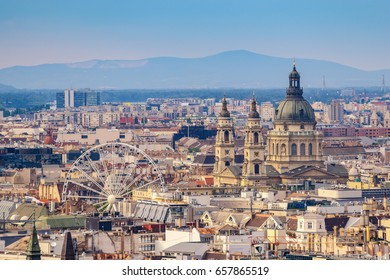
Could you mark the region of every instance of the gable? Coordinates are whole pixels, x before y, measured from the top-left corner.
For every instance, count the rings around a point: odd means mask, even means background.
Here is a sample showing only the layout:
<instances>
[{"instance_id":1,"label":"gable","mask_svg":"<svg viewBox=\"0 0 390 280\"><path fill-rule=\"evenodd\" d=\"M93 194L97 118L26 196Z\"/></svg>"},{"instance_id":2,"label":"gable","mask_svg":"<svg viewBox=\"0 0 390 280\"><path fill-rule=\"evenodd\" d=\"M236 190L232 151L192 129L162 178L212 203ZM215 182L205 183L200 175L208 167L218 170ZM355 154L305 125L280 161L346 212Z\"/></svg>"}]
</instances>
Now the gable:
<instances>
[{"instance_id":1,"label":"gable","mask_svg":"<svg viewBox=\"0 0 390 280\"><path fill-rule=\"evenodd\" d=\"M309 171L301 173L300 176L300 177L304 176L309 177L325 177L323 176L327 177L331 176L334 177L334 175L324 171L316 170L309 170Z\"/></svg>"},{"instance_id":2,"label":"gable","mask_svg":"<svg viewBox=\"0 0 390 280\"><path fill-rule=\"evenodd\" d=\"M235 178L240 176L240 174L237 174L238 172L237 168L231 166L229 167L225 167L220 174L220 176L230 177Z\"/></svg>"},{"instance_id":3,"label":"gable","mask_svg":"<svg viewBox=\"0 0 390 280\"><path fill-rule=\"evenodd\" d=\"M282 174L282 177L295 178L337 178L338 176L323 169L322 169L315 167L302 167L294 169Z\"/></svg>"},{"instance_id":4,"label":"gable","mask_svg":"<svg viewBox=\"0 0 390 280\"><path fill-rule=\"evenodd\" d=\"M232 172L227 168L226 167L221 171L220 176L229 176L229 177L233 176Z\"/></svg>"},{"instance_id":5,"label":"gable","mask_svg":"<svg viewBox=\"0 0 390 280\"><path fill-rule=\"evenodd\" d=\"M237 222L234 216L233 215L229 215L229 216L226 220L225 222L228 224L237 226Z\"/></svg>"},{"instance_id":6,"label":"gable","mask_svg":"<svg viewBox=\"0 0 390 280\"><path fill-rule=\"evenodd\" d=\"M212 221L212 219L210 213L207 211L205 211L201 217L200 219L203 221L208 221L208 222Z\"/></svg>"},{"instance_id":7,"label":"gable","mask_svg":"<svg viewBox=\"0 0 390 280\"><path fill-rule=\"evenodd\" d=\"M263 229L283 229L283 225L280 220L277 220L273 217L275 216L271 216L258 228Z\"/></svg>"}]
</instances>

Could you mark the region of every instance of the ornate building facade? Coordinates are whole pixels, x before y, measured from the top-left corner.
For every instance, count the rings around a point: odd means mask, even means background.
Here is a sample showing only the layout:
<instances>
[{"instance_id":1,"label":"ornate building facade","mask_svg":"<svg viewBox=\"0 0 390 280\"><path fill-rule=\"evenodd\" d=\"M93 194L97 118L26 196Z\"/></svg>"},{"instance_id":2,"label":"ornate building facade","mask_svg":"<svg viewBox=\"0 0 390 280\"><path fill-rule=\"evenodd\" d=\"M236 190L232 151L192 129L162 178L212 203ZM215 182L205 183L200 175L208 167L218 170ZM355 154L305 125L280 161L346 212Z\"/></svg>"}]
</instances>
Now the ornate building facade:
<instances>
[{"instance_id":1,"label":"ornate building facade","mask_svg":"<svg viewBox=\"0 0 390 280\"><path fill-rule=\"evenodd\" d=\"M233 121L227 108L227 102L225 97L222 102L222 109L218 117L215 150L214 178L214 183L218 186L222 185L223 178L226 174L226 172L235 171L240 168L235 166L235 155L234 132ZM238 183L236 179L232 177L230 183L234 184Z\"/></svg>"},{"instance_id":2,"label":"ornate building facade","mask_svg":"<svg viewBox=\"0 0 390 280\"><path fill-rule=\"evenodd\" d=\"M233 122L227 107L225 97L223 101L223 108L218 118L216 145L215 151L214 182L215 186L242 186L289 185L302 185L315 182L340 183L346 182L348 178L348 173L344 166L324 163L322 152L322 133L316 130L316 122L313 107L303 98L303 91L300 85L300 75L294 66L289 76L289 86L286 92L286 97L279 105L275 112L274 123L274 129L268 132L267 147L265 147L262 135L261 119L257 109L255 98L252 99L252 103L245 130L244 155L244 162L242 168L236 165L234 161L234 133Z\"/></svg>"},{"instance_id":3,"label":"ornate building facade","mask_svg":"<svg viewBox=\"0 0 390 280\"><path fill-rule=\"evenodd\" d=\"M283 173L303 165L312 166L323 168L324 164L321 147L322 141L322 133L316 130L316 124L313 107L303 98L303 91L300 85L300 76L294 64L293 69L289 76L289 87L287 90L286 98L281 102L275 112L274 123L274 129L268 132L268 154L267 163L273 166L279 173Z\"/></svg>"}]
</instances>

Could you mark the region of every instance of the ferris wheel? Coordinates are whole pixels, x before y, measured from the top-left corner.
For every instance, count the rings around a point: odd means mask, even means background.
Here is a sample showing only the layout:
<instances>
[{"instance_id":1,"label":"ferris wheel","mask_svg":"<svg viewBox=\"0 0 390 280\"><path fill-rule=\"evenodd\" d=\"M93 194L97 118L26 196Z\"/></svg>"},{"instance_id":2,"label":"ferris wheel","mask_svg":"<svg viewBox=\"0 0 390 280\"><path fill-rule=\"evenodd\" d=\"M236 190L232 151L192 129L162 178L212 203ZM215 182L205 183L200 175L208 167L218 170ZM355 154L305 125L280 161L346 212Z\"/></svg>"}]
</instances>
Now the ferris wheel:
<instances>
[{"instance_id":1,"label":"ferris wheel","mask_svg":"<svg viewBox=\"0 0 390 280\"><path fill-rule=\"evenodd\" d=\"M117 211L117 202L126 199L130 198L133 191L138 189L150 187L164 189L164 178L154 160L148 156L145 152L136 147L123 143L108 143L95 146L81 154L73 164L67 173L62 195L62 201L79 200L83 200L89 204L93 204L98 212L110 212Z\"/></svg>"}]
</instances>

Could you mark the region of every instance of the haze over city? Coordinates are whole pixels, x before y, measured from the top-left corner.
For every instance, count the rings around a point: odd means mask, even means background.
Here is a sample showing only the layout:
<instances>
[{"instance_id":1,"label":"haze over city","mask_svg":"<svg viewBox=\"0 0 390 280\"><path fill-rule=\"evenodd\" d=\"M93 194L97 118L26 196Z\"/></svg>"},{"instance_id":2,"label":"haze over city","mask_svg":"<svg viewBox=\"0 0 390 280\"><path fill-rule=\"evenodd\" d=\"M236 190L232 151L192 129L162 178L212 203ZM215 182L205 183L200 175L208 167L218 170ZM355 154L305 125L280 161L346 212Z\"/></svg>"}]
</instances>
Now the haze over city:
<instances>
[{"instance_id":1,"label":"haze over city","mask_svg":"<svg viewBox=\"0 0 390 280\"><path fill-rule=\"evenodd\" d=\"M84 61L94 59L123 59L130 60L164 56L183 57L203 57L230 50L246 50L267 55L290 58L307 58L327 60L366 70L376 70L390 68L390 58L389 53L390 39L387 35L389 27L387 13L390 5L389 1L368 1L358 0L336 1L256 1L252 0L236 1L158 1L154 0L148 1L45 1L0 1L0 31L2 43L0 47L0 68L21 65L27 66L49 63L67 63Z\"/></svg>"}]
</instances>

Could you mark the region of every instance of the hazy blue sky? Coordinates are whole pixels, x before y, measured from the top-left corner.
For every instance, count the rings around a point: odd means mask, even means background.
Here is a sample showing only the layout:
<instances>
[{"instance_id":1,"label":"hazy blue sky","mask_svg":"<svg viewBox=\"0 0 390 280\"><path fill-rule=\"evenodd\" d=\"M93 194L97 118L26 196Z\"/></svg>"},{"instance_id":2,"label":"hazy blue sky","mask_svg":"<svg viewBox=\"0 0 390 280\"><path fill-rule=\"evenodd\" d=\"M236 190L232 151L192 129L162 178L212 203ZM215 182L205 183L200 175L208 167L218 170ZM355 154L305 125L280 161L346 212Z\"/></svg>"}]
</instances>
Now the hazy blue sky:
<instances>
[{"instance_id":1,"label":"hazy blue sky","mask_svg":"<svg viewBox=\"0 0 390 280\"><path fill-rule=\"evenodd\" d=\"M200 57L228 50L243 49L272 56L325 59L368 70L390 68L390 1L362 0L296 0L292 1L272 0L154 0L124 1L80 0L74 1L30 0L0 0L0 68L17 65L32 65L46 63L82 61L92 59L137 59L159 56Z\"/></svg>"}]
</instances>

